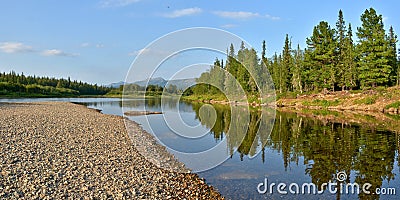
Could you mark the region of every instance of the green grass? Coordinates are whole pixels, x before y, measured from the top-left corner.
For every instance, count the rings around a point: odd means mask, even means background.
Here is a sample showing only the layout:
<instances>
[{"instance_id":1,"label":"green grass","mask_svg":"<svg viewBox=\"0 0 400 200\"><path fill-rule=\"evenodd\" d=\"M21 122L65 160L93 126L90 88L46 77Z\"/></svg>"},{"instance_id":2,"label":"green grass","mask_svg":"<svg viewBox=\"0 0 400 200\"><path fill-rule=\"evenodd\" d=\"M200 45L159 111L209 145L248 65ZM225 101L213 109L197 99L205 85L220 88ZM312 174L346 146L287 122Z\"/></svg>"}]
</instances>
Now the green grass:
<instances>
[{"instance_id":1,"label":"green grass","mask_svg":"<svg viewBox=\"0 0 400 200\"><path fill-rule=\"evenodd\" d=\"M225 96L221 94L216 94L214 95L196 95L182 96L182 99L194 101L210 101L208 100L222 101L227 100Z\"/></svg>"},{"instance_id":2,"label":"green grass","mask_svg":"<svg viewBox=\"0 0 400 200\"><path fill-rule=\"evenodd\" d=\"M396 101L396 102L389 104L385 106L385 109L394 108L399 108L400 106L400 101Z\"/></svg>"},{"instance_id":3,"label":"green grass","mask_svg":"<svg viewBox=\"0 0 400 200\"><path fill-rule=\"evenodd\" d=\"M360 99L354 101L355 104L360 104L371 105L375 103L377 99L377 96L371 96L373 97L368 97Z\"/></svg>"},{"instance_id":4,"label":"green grass","mask_svg":"<svg viewBox=\"0 0 400 200\"><path fill-rule=\"evenodd\" d=\"M304 101L302 104L305 106L320 106L324 107L337 106L340 104L340 100L336 99L337 100L324 100L316 99L310 102L311 101Z\"/></svg>"}]
</instances>

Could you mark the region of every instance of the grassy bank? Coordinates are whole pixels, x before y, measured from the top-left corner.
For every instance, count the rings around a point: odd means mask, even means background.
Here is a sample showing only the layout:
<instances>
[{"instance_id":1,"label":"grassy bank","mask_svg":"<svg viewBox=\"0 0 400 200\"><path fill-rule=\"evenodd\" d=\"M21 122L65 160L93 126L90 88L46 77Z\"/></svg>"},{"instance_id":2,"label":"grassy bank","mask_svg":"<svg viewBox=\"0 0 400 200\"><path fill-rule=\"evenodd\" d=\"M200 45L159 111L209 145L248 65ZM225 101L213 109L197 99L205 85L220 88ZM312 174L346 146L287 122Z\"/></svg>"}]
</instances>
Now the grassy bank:
<instances>
[{"instance_id":1,"label":"grassy bank","mask_svg":"<svg viewBox=\"0 0 400 200\"><path fill-rule=\"evenodd\" d=\"M298 109L287 107L277 109L281 112L288 112L295 113L301 117L314 118L327 123L332 122L346 124L356 124L364 126L374 130L388 130L393 132L400 133L400 116L386 113L378 112L352 111L347 110L345 111L338 111L330 110L322 109L324 110L306 109Z\"/></svg>"},{"instance_id":2,"label":"grassy bank","mask_svg":"<svg viewBox=\"0 0 400 200\"><path fill-rule=\"evenodd\" d=\"M297 95L296 97L288 98L280 98L277 102L277 107L288 107L306 109L316 109L339 110L366 111L380 112L398 114L400 109L400 92L399 87L392 87L388 88L377 88L372 90L358 91L347 91L331 92L324 94L322 93Z\"/></svg>"}]
</instances>

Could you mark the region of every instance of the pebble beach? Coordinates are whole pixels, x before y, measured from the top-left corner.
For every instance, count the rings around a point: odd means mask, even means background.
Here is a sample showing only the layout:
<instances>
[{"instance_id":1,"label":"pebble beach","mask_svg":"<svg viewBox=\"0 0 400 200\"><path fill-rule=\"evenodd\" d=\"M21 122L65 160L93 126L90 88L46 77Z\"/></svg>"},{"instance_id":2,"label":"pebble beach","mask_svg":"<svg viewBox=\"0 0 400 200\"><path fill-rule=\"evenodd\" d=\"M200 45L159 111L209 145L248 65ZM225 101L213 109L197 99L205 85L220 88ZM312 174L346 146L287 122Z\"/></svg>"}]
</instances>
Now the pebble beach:
<instances>
[{"instance_id":1,"label":"pebble beach","mask_svg":"<svg viewBox=\"0 0 400 200\"><path fill-rule=\"evenodd\" d=\"M180 173L167 170L158 166L144 157L138 150L144 147L135 145L147 143L142 141L131 141L141 139L145 137L129 137L122 117L104 114L77 104L62 102L45 102L41 103L0 103L0 148L1 152L0 161L0 199L223 199L217 190L193 173ZM131 122L132 129L144 134L138 124Z\"/></svg>"}]
</instances>

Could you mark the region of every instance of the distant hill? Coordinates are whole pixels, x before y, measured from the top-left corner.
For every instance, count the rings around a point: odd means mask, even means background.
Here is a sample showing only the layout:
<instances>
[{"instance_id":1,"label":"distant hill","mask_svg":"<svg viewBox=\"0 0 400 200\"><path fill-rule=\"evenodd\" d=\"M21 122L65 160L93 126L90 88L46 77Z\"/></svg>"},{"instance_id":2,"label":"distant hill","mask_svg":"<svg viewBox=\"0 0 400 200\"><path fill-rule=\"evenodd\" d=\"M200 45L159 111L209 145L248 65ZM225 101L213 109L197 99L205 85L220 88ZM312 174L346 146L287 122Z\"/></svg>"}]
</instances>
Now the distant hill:
<instances>
[{"instance_id":1,"label":"distant hill","mask_svg":"<svg viewBox=\"0 0 400 200\"><path fill-rule=\"evenodd\" d=\"M152 85L157 85L163 87L166 85L167 81L164 79L160 77L155 78L149 79L148 79L140 81L133 82L133 84L136 84L141 86Z\"/></svg>"},{"instance_id":2,"label":"distant hill","mask_svg":"<svg viewBox=\"0 0 400 200\"><path fill-rule=\"evenodd\" d=\"M167 83L169 84L174 85L176 85L178 89L183 89L196 84L196 80L195 78L192 78L188 79L181 79L171 80Z\"/></svg>"},{"instance_id":3,"label":"distant hill","mask_svg":"<svg viewBox=\"0 0 400 200\"><path fill-rule=\"evenodd\" d=\"M148 79L140 81L133 82L133 84L136 84L141 86L145 86L146 84L151 85L157 85L163 87L168 84L169 85L176 85L178 89L182 89L195 84L196 82L195 78L184 79L180 79L172 80L168 81L160 77L155 77L157 78ZM108 87L117 88L126 83L122 81L118 82L107 85Z\"/></svg>"},{"instance_id":4,"label":"distant hill","mask_svg":"<svg viewBox=\"0 0 400 200\"><path fill-rule=\"evenodd\" d=\"M125 82L123 81L119 81L121 82L113 83L112 83L108 85L105 86L109 87L114 88L119 88L120 86L125 84Z\"/></svg>"}]
</instances>

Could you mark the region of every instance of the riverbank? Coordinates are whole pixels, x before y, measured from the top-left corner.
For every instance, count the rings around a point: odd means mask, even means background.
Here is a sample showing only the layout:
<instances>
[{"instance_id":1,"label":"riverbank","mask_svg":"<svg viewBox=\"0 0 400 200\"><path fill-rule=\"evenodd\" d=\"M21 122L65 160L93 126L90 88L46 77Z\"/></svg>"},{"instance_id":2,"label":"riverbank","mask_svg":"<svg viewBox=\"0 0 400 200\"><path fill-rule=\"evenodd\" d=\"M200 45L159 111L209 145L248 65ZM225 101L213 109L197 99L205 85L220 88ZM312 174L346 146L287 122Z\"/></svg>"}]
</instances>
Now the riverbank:
<instances>
[{"instance_id":1,"label":"riverbank","mask_svg":"<svg viewBox=\"0 0 400 200\"><path fill-rule=\"evenodd\" d=\"M67 198L78 199L82 198L141 199L179 199L183 198L192 199L222 199L215 189L207 184L194 173L177 173L161 169L143 157L132 143L125 128L123 117L102 114L95 110L88 109L84 106L70 103L4 103L0 104L0 147L2 154L0 158L0 198L48 198L63 199ZM130 123L137 131L142 129L135 123Z\"/></svg>"},{"instance_id":2,"label":"riverbank","mask_svg":"<svg viewBox=\"0 0 400 200\"><path fill-rule=\"evenodd\" d=\"M400 134L400 115L393 115L385 113L380 112L360 111L354 111L346 110L342 111L324 110L301 109L297 109L288 107L282 107L277 109L280 112L292 113L296 113L300 117L310 118L319 120L325 124L330 123L338 123L346 125L356 124L357 125L374 130L386 130Z\"/></svg>"},{"instance_id":3,"label":"riverbank","mask_svg":"<svg viewBox=\"0 0 400 200\"><path fill-rule=\"evenodd\" d=\"M373 90L342 91L322 93L300 94L295 96L291 95L283 95L272 103L266 104L267 103L246 102L246 98L243 98L243 101L235 102L230 102L223 98L218 96L214 97L214 96L207 97L201 96L186 96L181 99L188 101L207 103L211 104L236 105L247 105L255 107L263 106L282 107L294 109L326 110L341 111L351 111L374 112L393 114L400 114L400 87L392 87L388 88L377 88Z\"/></svg>"},{"instance_id":4,"label":"riverbank","mask_svg":"<svg viewBox=\"0 0 400 200\"><path fill-rule=\"evenodd\" d=\"M327 110L342 111L346 110L351 111L376 112L394 114L400 114L400 87L392 87L390 88L379 88L374 90L358 91L349 91L331 92L324 94L324 93L300 95L294 98L281 98L276 103L278 107L286 107L298 109L306 109L319 110L323 109Z\"/></svg>"}]
</instances>

